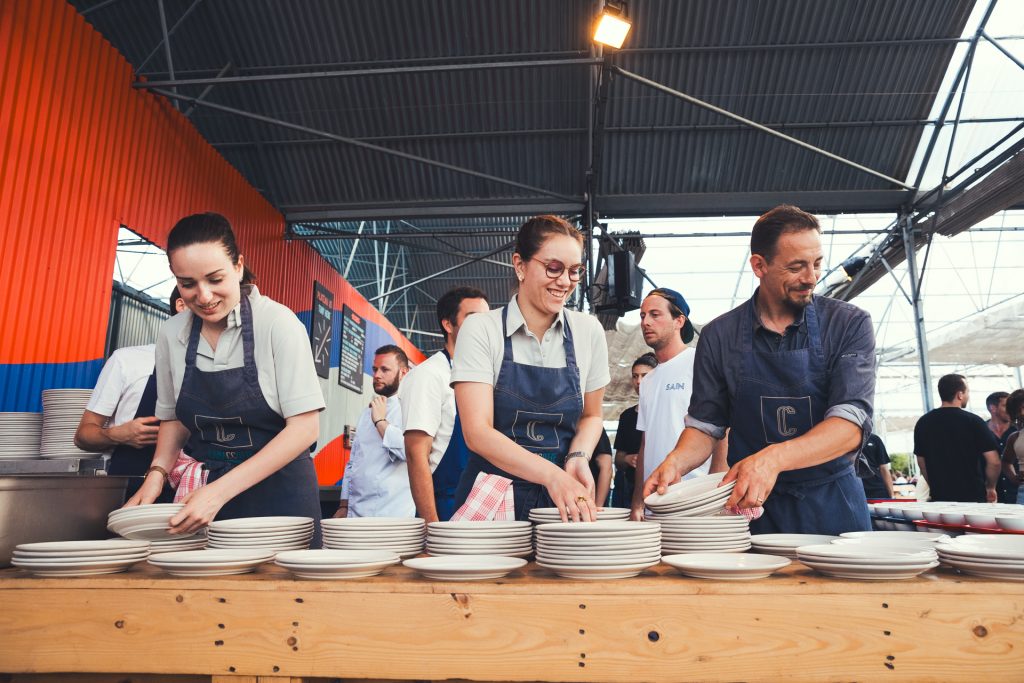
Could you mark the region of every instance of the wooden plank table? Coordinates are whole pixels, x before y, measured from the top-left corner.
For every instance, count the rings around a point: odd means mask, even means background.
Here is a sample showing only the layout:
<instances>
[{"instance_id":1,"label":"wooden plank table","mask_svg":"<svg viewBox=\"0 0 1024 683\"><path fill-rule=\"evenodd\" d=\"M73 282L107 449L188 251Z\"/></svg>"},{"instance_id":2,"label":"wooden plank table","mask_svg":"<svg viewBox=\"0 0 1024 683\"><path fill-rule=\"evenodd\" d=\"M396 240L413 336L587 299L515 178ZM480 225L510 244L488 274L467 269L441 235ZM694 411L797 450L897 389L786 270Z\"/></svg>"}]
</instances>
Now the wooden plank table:
<instances>
[{"instance_id":1,"label":"wooden plank table","mask_svg":"<svg viewBox=\"0 0 1024 683\"><path fill-rule=\"evenodd\" d=\"M443 582L424 580L403 567L392 567L379 577L349 581L300 581L271 564L248 576L177 579L144 564L124 574L72 579L38 579L16 570L0 571L0 669L12 681L55 679L23 675L65 672L163 675L158 680L274 681L329 677L366 680L637 681L1021 680L1024 676L1024 583L991 581L938 570L913 580L876 582L829 579L796 564L765 580L735 582L688 579L663 564L629 580L576 581L559 578L531 564L501 581Z\"/></svg>"}]
</instances>

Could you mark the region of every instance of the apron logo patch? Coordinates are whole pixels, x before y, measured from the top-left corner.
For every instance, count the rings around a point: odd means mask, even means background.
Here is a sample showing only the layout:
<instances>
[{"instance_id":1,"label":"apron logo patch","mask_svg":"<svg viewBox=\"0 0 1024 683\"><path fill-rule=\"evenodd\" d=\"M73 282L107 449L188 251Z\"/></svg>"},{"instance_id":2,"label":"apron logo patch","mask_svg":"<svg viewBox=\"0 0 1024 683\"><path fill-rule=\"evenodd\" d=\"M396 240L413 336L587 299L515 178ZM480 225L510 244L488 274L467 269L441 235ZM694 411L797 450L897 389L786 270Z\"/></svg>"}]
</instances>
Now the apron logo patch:
<instances>
[{"instance_id":1,"label":"apron logo patch","mask_svg":"<svg viewBox=\"0 0 1024 683\"><path fill-rule=\"evenodd\" d=\"M547 451L559 449L560 440L556 429L561 423L564 416L560 413L543 413L524 411L516 411L516 416L512 426L513 439L527 449L534 449Z\"/></svg>"},{"instance_id":2,"label":"apron logo patch","mask_svg":"<svg viewBox=\"0 0 1024 683\"><path fill-rule=\"evenodd\" d=\"M761 396L760 400L761 404L761 419L766 443L778 443L792 439L808 432L813 426L811 396L797 397L771 397Z\"/></svg>"},{"instance_id":3,"label":"apron logo patch","mask_svg":"<svg viewBox=\"0 0 1024 683\"><path fill-rule=\"evenodd\" d=\"M223 448L232 450L249 448L253 446L252 434L249 428L242 424L241 417L220 418L212 416L195 415L196 428L203 442L219 446Z\"/></svg>"}]
</instances>

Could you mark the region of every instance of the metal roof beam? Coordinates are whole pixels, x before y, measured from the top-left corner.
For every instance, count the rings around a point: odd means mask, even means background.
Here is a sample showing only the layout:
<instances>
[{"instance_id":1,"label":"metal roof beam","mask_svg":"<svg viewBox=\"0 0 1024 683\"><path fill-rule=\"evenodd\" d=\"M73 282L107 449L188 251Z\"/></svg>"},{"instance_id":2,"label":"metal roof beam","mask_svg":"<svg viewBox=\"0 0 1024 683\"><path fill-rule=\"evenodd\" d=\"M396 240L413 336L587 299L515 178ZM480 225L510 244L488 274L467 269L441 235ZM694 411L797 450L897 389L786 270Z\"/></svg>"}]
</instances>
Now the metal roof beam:
<instances>
[{"instance_id":1,"label":"metal roof beam","mask_svg":"<svg viewBox=\"0 0 1024 683\"><path fill-rule=\"evenodd\" d=\"M422 202L396 202L377 204L299 205L285 205L277 207L284 212L287 223L396 219L478 217L501 217L547 213L563 215L578 212L583 205L582 201L560 202L536 198L524 199L513 199Z\"/></svg>"},{"instance_id":2,"label":"metal roof beam","mask_svg":"<svg viewBox=\"0 0 1024 683\"><path fill-rule=\"evenodd\" d=\"M566 59L532 60L518 60L398 67L389 67L267 74L177 79L172 75L170 79L159 81L137 81L132 83L132 88L153 90L173 87L239 84L265 82L315 80L330 78L346 78L468 71L575 66L592 66L601 62L592 58L571 58Z\"/></svg>"},{"instance_id":3,"label":"metal roof beam","mask_svg":"<svg viewBox=\"0 0 1024 683\"><path fill-rule=\"evenodd\" d=\"M135 70L135 74L140 74L144 68L148 63L165 45L169 39L193 11L198 7L202 0L195 0L169 30L164 26L163 38L151 51ZM168 68L171 80L175 80L173 73L173 66L168 62Z\"/></svg>"},{"instance_id":4,"label":"metal roof beam","mask_svg":"<svg viewBox=\"0 0 1024 683\"><path fill-rule=\"evenodd\" d=\"M504 178L415 155L363 142L325 131L214 103L154 87L153 92L169 98L183 100L200 106L297 131L330 139L364 149L473 177L524 190L534 194L553 197L568 202L577 202L577 207L582 205L582 200L551 191Z\"/></svg>"},{"instance_id":5,"label":"metal roof beam","mask_svg":"<svg viewBox=\"0 0 1024 683\"><path fill-rule=\"evenodd\" d=\"M907 184L902 181L805 142L781 133L756 122L704 101L616 66L611 66L613 70L624 77L687 102L693 105L731 119L799 147L895 185L908 190L915 190L913 186Z\"/></svg>"},{"instance_id":6,"label":"metal roof beam","mask_svg":"<svg viewBox=\"0 0 1024 683\"><path fill-rule=\"evenodd\" d=\"M427 276L382 293L375 297L369 298L368 302L372 304L381 299L390 295L418 285L431 280L437 277L463 268L474 263L493 256L510 248L514 245L514 241L510 241L500 247L480 256L441 270L436 273Z\"/></svg>"},{"instance_id":7,"label":"metal roof beam","mask_svg":"<svg viewBox=\"0 0 1024 683\"><path fill-rule=\"evenodd\" d=\"M612 218L680 217L714 215L737 215L758 216L771 207L784 203L795 204L806 210L818 213L890 213L913 198L913 193L905 190L809 191L794 190L773 192L720 192L647 195L614 195L599 197L602 216Z\"/></svg>"}]
</instances>

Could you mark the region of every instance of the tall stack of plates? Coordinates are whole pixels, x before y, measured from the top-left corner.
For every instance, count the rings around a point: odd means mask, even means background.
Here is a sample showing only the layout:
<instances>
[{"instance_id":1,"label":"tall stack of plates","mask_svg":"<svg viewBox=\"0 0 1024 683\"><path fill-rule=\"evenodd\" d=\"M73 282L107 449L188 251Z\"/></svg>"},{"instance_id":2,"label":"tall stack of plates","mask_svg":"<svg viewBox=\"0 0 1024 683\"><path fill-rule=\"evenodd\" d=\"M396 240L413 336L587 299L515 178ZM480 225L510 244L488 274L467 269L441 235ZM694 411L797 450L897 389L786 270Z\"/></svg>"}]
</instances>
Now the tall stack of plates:
<instances>
[{"instance_id":1,"label":"tall stack of plates","mask_svg":"<svg viewBox=\"0 0 1024 683\"><path fill-rule=\"evenodd\" d=\"M94 453L81 450L74 443L74 436L92 392L87 389L49 389L42 392L43 413L40 448L40 455L44 458L64 458L75 457L79 458L96 457Z\"/></svg>"},{"instance_id":2,"label":"tall stack of plates","mask_svg":"<svg viewBox=\"0 0 1024 683\"><path fill-rule=\"evenodd\" d=\"M741 553L751 548L751 538L748 520L742 516L718 516L714 517L666 517L657 519L661 526L661 545L663 554L695 553Z\"/></svg>"},{"instance_id":3,"label":"tall stack of plates","mask_svg":"<svg viewBox=\"0 0 1024 683\"><path fill-rule=\"evenodd\" d=\"M11 562L15 566L42 577L63 577L86 576L124 572L137 562L147 559L149 542L144 541L114 540L30 543L18 545L14 549Z\"/></svg>"},{"instance_id":4,"label":"tall stack of plates","mask_svg":"<svg viewBox=\"0 0 1024 683\"><path fill-rule=\"evenodd\" d=\"M179 541L197 535L192 533L186 536L178 534L173 535L169 534L170 526L170 521L180 510L184 508L184 504L151 504L120 508L109 513L107 529L125 538L141 540L158 541Z\"/></svg>"},{"instance_id":5,"label":"tall stack of plates","mask_svg":"<svg viewBox=\"0 0 1024 683\"><path fill-rule=\"evenodd\" d=\"M16 412L0 412L0 459L23 459L40 457L42 422L43 418L42 413Z\"/></svg>"},{"instance_id":6,"label":"tall stack of plates","mask_svg":"<svg viewBox=\"0 0 1024 683\"><path fill-rule=\"evenodd\" d=\"M797 548L797 557L804 564L822 573L833 577L869 580L891 580L912 578L939 565L935 549L924 549L896 550L889 548L874 546L860 546L829 544L804 546Z\"/></svg>"},{"instance_id":7,"label":"tall stack of plates","mask_svg":"<svg viewBox=\"0 0 1024 683\"><path fill-rule=\"evenodd\" d=\"M752 549L758 553L785 557L791 559L797 559L796 548L804 546L828 544L839 538L839 536L811 534L785 533L775 533L773 534L756 534L751 537Z\"/></svg>"},{"instance_id":8,"label":"tall stack of plates","mask_svg":"<svg viewBox=\"0 0 1024 683\"><path fill-rule=\"evenodd\" d=\"M423 552L425 537L425 524L423 518L360 517L362 518L336 518L322 520L324 548L344 550L384 550L389 551L403 558L415 556Z\"/></svg>"},{"instance_id":9,"label":"tall stack of plates","mask_svg":"<svg viewBox=\"0 0 1024 683\"><path fill-rule=\"evenodd\" d=\"M274 559L275 553L271 550L263 548L255 549L212 549L174 552L150 556L148 562L172 575L197 577L242 574L254 571L259 565Z\"/></svg>"},{"instance_id":10,"label":"tall stack of plates","mask_svg":"<svg viewBox=\"0 0 1024 683\"><path fill-rule=\"evenodd\" d=\"M659 563L661 556L661 530L659 524L648 522L624 522L603 521L590 523L551 523L536 527L537 544L536 555L538 565L566 578L583 579L604 579L632 577Z\"/></svg>"},{"instance_id":11,"label":"tall stack of plates","mask_svg":"<svg viewBox=\"0 0 1024 683\"><path fill-rule=\"evenodd\" d=\"M209 525L207 549L241 549L246 550L263 549L276 552L307 549L314 534L314 519L306 517L280 516L241 518L214 521Z\"/></svg>"},{"instance_id":12,"label":"tall stack of plates","mask_svg":"<svg viewBox=\"0 0 1024 683\"><path fill-rule=\"evenodd\" d=\"M945 564L965 573L994 579L1024 581L1024 536L968 535L935 545L941 561Z\"/></svg>"},{"instance_id":13,"label":"tall stack of plates","mask_svg":"<svg viewBox=\"0 0 1024 683\"><path fill-rule=\"evenodd\" d=\"M556 523L562 521L557 508L552 507L550 508L534 508L529 513L529 520L537 524ZM628 508L619 508L609 507L596 511L596 519L599 521L623 521L628 520L631 512Z\"/></svg>"},{"instance_id":14,"label":"tall stack of plates","mask_svg":"<svg viewBox=\"0 0 1024 683\"><path fill-rule=\"evenodd\" d=\"M654 493L645 498L645 505L651 511L648 517L659 519L670 516L685 516L694 517L719 515L724 509L727 501L735 485L735 481L721 487L720 484L726 473L720 473L682 481L669 487L664 494Z\"/></svg>"},{"instance_id":15,"label":"tall stack of plates","mask_svg":"<svg viewBox=\"0 0 1024 683\"><path fill-rule=\"evenodd\" d=\"M449 555L492 555L516 557L526 557L532 553L532 524L527 521L466 521L464 522L433 522L428 524L426 544L427 553L434 556Z\"/></svg>"},{"instance_id":16,"label":"tall stack of plates","mask_svg":"<svg viewBox=\"0 0 1024 683\"><path fill-rule=\"evenodd\" d=\"M377 550L324 550L300 550L278 553L275 560L276 564L288 570L298 578L313 579L345 579L362 578L379 575L386 567L399 563L400 558L392 552Z\"/></svg>"}]
</instances>

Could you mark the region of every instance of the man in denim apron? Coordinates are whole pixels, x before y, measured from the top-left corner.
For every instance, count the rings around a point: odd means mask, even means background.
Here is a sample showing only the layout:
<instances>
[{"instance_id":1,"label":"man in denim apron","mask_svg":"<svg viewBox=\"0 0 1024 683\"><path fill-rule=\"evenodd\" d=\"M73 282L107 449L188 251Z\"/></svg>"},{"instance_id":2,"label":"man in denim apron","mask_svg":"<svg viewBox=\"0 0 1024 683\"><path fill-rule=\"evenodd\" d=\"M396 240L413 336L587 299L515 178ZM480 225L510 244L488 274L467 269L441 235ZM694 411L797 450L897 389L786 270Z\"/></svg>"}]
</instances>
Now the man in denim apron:
<instances>
[{"instance_id":1,"label":"man in denim apron","mask_svg":"<svg viewBox=\"0 0 1024 683\"><path fill-rule=\"evenodd\" d=\"M821 273L822 253L818 219L794 206L781 205L760 217L752 230L750 263L761 284L751 299L705 326L697 348L693 393L685 428L675 448L645 484L644 494L663 489L705 460L715 440L728 434L728 462L731 468L723 483L737 482L727 505L764 508L764 515L750 525L754 533L807 533L828 534L871 529L865 495L854 468L871 430L875 376L873 328L868 313L848 303L812 295Z\"/></svg>"}]
</instances>

